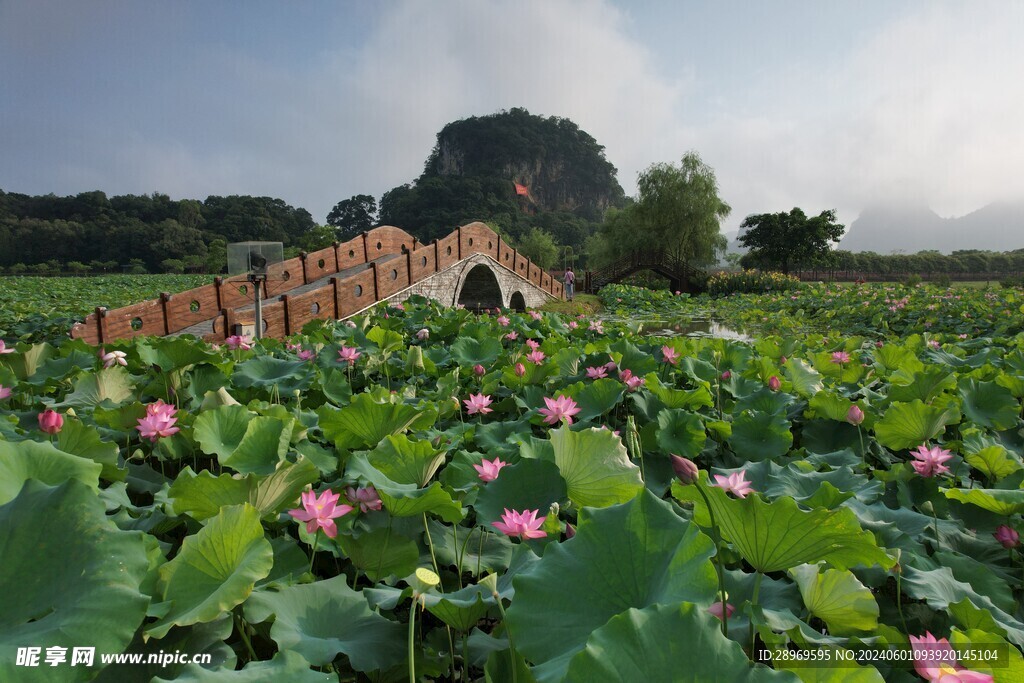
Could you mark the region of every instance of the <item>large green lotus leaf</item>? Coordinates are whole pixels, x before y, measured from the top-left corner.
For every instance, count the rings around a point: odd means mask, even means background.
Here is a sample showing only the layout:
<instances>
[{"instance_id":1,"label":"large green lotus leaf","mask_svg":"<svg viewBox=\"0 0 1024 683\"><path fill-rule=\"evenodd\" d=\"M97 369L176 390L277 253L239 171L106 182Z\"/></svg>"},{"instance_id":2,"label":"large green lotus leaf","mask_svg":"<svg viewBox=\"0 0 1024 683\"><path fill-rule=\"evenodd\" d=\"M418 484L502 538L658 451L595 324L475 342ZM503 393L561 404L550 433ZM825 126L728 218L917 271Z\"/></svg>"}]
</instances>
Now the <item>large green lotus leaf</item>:
<instances>
[{"instance_id":1,"label":"large green lotus leaf","mask_svg":"<svg viewBox=\"0 0 1024 683\"><path fill-rule=\"evenodd\" d=\"M365 455L356 455L349 460L346 467L346 475L352 478L362 478L374 486L381 498L384 508L397 517L417 516L427 512L436 514L446 521L454 523L460 521L464 516L462 507L437 480L424 489L414 484L402 484L394 481L368 463Z\"/></svg>"},{"instance_id":2,"label":"large green lotus leaf","mask_svg":"<svg viewBox=\"0 0 1024 683\"><path fill-rule=\"evenodd\" d=\"M393 330L383 328L379 326L375 326L366 333L365 338L382 351L393 352L403 348L404 344L404 338L402 334Z\"/></svg>"},{"instance_id":3,"label":"large green lotus leaf","mask_svg":"<svg viewBox=\"0 0 1024 683\"><path fill-rule=\"evenodd\" d=\"M124 367L116 366L103 369L93 373L83 375L74 383L74 391L68 394L63 402L55 405L79 408L91 408L107 401L115 405L120 405L134 397L134 389L130 375Z\"/></svg>"},{"instance_id":4,"label":"large green lotus leaf","mask_svg":"<svg viewBox=\"0 0 1024 683\"><path fill-rule=\"evenodd\" d=\"M707 606L713 601L718 582L710 558L714 553L713 543L695 526L679 517L669 504L645 491L627 503L607 508L582 510L576 536L568 542L548 544L541 559L514 578L515 596L506 614L518 650L539 667L534 671L539 681L560 681L572 656L583 649L590 635L616 615L632 608L689 601Z\"/></svg>"},{"instance_id":5,"label":"large green lotus leaf","mask_svg":"<svg viewBox=\"0 0 1024 683\"><path fill-rule=\"evenodd\" d=\"M64 425L58 434L57 441L58 448L63 452L87 458L102 465L102 478L109 480L124 480L125 470L118 468L119 446L115 443L103 441L97 429L74 419L65 419Z\"/></svg>"},{"instance_id":6,"label":"large green lotus leaf","mask_svg":"<svg viewBox=\"0 0 1024 683\"><path fill-rule=\"evenodd\" d=\"M707 439L704 423L698 414L679 409L666 409L658 412L657 419L658 428L656 435L657 444L664 453L670 453L680 455L687 458L693 458L703 450Z\"/></svg>"},{"instance_id":7,"label":"large green lotus leaf","mask_svg":"<svg viewBox=\"0 0 1024 683\"><path fill-rule=\"evenodd\" d=\"M143 533L119 530L106 516L104 506L92 488L73 480L53 487L30 481L15 498L0 508L0 595L4 595L0 618L0 681L26 681L26 668L16 666L15 652L18 647L65 647L69 656L73 647L94 647L101 653L122 653L143 620L150 599L139 591L149 567ZM94 677L95 668L70 666L46 667L45 676L37 680L58 681L81 681Z\"/></svg>"},{"instance_id":8,"label":"large green lotus leaf","mask_svg":"<svg viewBox=\"0 0 1024 683\"><path fill-rule=\"evenodd\" d=\"M69 376L85 371L90 371L98 358L94 353L87 353L73 348L68 355L57 358L50 358L41 364L33 375L25 381L29 385L41 386L52 380L69 378ZM10 371L11 379L15 378L13 371ZM9 381L4 385L9 387L13 384Z\"/></svg>"},{"instance_id":9,"label":"large green lotus leaf","mask_svg":"<svg viewBox=\"0 0 1024 683\"><path fill-rule=\"evenodd\" d=\"M415 423L422 428L428 428L433 422L429 410L425 413L416 407L401 403L382 403L377 401L369 394L363 393L355 396L349 405L339 410L326 405L318 409L319 423L325 437L334 442L339 449L351 449L376 446L384 437L406 431Z\"/></svg>"},{"instance_id":10,"label":"large green lotus leaf","mask_svg":"<svg viewBox=\"0 0 1024 683\"><path fill-rule=\"evenodd\" d=\"M633 375L642 377L649 373L657 370L659 364L652 354L642 351L625 338L621 338L609 347L614 353L619 371L627 369L631 371Z\"/></svg>"},{"instance_id":11,"label":"large green lotus leaf","mask_svg":"<svg viewBox=\"0 0 1024 683\"><path fill-rule=\"evenodd\" d=\"M160 568L161 597L165 603L170 603L168 611L155 623L147 627L146 636L162 638L172 627L212 621L248 598L256 581L268 575L272 567L273 553L270 542L265 539L259 513L253 506L246 504L222 508L197 534L186 537L177 556Z\"/></svg>"},{"instance_id":12,"label":"large green lotus leaf","mask_svg":"<svg viewBox=\"0 0 1024 683\"><path fill-rule=\"evenodd\" d=\"M960 383L958 391L962 399L962 408L965 415L978 425L997 430L1006 430L1016 425L1020 408L1020 403L1009 390L994 382L983 382L971 378Z\"/></svg>"},{"instance_id":13,"label":"large green lotus leaf","mask_svg":"<svg viewBox=\"0 0 1024 683\"><path fill-rule=\"evenodd\" d=\"M950 568L957 580L967 583L979 594L987 597L1003 610L1012 613L1016 611L1016 603L1012 589L1008 582L1006 573L1001 570L998 574L989 563L959 552L940 550L935 552L932 558L940 565ZM923 564L918 567L923 568Z\"/></svg>"},{"instance_id":14,"label":"large green lotus leaf","mask_svg":"<svg viewBox=\"0 0 1024 683\"><path fill-rule=\"evenodd\" d=\"M877 546L872 533L862 530L855 514L846 507L830 510L817 509L809 511L801 510L793 499L784 497L767 504L756 493L741 499L731 497L718 487L708 485L702 481L720 531L725 539L731 542L740 555L758 571L769 572L788 569L803 564L815 564L823 560L839 570L859 565L890 567L896 562ZM704 526L711 525L708 510L695 485L685 486L674 484L673 493L678 499L694 501L696 522Z\"/></svg>"},{"instance_id":15,"label":"large green lotus leaf","mask_svg":"<svg viewBox=\"0 0 1024 683\"><path fill-rule=\"evenodd\" d=\"M309 485L316 483L320 478L320 474L315 464L307 458L302 457L294 463L286 462L280 463L275 471L268 476L259 479L254 493L249 500L259 511L264 518L273 517L286 509L296 506L301 493Z\"/></svg>"},{"instance_id":16,"label":"large green lotus leaf","mask_svg":"<svg viewBox=\"0 0 1024 683\"><path fill-rule=\"evenodd\" d=\"M492 367L502 351L501 341L493 337L486 337L480 340L468 337L459 337L451 346L451 355L461 366L470 368L478 364L482 365L486 368Z\"/></svg>"},{"instance_id":17,"label":"large green lotus leaf","mask_svg":"<svg viewBox=\"0 0 1024 683\"><path fill-rule=\"evenodd\" d=\"M790 382L797 393L806 398L810 398L822 389L823 385L821 375L803 361L799 359L789 359L784 368L784 373L786 377Z\"/></svg>"},{"instance_id":18,"label":"large green lotus leaf","mask_svg":"<svg viewBox=\"0 0 1024 683\"><path fill-rule=\"evenodd\" d=\"M367 454L367 459L370 464L394 481L403 484L414 484L418 487L424 487L433 477L439 467L444 463L446 452L435 449L429 441L412 440L403 434L385 436L375 448Z\"/></svg>"},{"instance_id":19,"label":"large green lotus leaf","mask_svg":"<svg viewBox=\"0 0 1024 683\"><path fill-rule=\"evenodd\" d=\"M179 337L148 337L136 343L135 348L141 360L147 364L157 366L165 373L203 363L216 363L222 359L219 355L190 340Z\"/></svg>"},{"instance_id":20,"label":"large green lotus leaf","mask_svg":"<svg viewBox=\"0 0 1024 683\"><path fill-rule=\"evenodd\" d=\"M237 655L225 641L229 639L234 628L234 621L231 615L226 614L213 622L172 629L163 639L145 639L140 628L130 645L126 648L126 652L143 657L143 664L128 666L108 666L94 679L94 683L151 683L157 675L169 679L193 667L187 664L161 663L160 656L165 653L176 652L209 655L210 661L205 668L195 664L197 670L233 670L237 662ZM154 656L152 662L148 661L149 656Z\"/></svg>"},{"instance_id":21,"label":"large green lotus leaf","mask_svg":"<svg viewBox=\"0 0 1024 683\"><path fill-rule=\"evenodd\" d=\"M809 453L824 456L828 454L848 450L853 453L860 453L861 440L859 436L857 427L848 423L822 419L808 419L803 424L800 445ZM855 456L858 464L863 463L862 456Z\"/></svg>"},{"instance_id":22,"label":"large green lotus leaf","mask_svg":"<svg viewBox=\"0 0 1024 683\"><path fill-rule=\"evenodd\" d=\"M660 381L656 373L649 373L646 377L645 387L664 404L666 408L693 410L698 410L703 407L712 407L714 403L710 390L704 384L693 390L678 389L664 385Z\"/></svg>"},{"instance_id":23,"label":"large green lotus leaf","mask_svg":"<svg viewBox=\"0 0 1024 683\"><path fill-rule=\"evenodd\" d=\"M509 420L479 424L474 427L473 442L492 457L503 453L508 454L515 453L519 449L514 445L512 437L521 438L522 434L530 432L529 422L525 419L514 421Z\"/></svg>"},{"instance_id":24,"label":"large green lotus leaf","mask_svg":"<svg viewBox=\"0 0 1024 683\"><path fill-rule=\"evenodd\" d=\"M828 624L830 635L847 636L874 631L878 624L879 608L872 593L848 570L827 569L819 573L819 566L807 564L790 569L789 573L799 587L804 604L811 614Z\"/></svg>"},{"instance_id":25,"label":"large green lotus leaf","mask_svg":"<svg viewBox=\"0 0 1024 683\"><path fill-rule=\"evenodd\" d=\"M577 384L578 389L566 392L577 404L581 412L576 416L580 421L584 421L598 418L612 410L621 400L624 386L621 382L608 378L594 380L588 384Z\"/></svg>"},{"instance_id":26,"label":"large green lotus leaf","mask_svg":"<svg viewBox=\"0 0 1024 683\"><path fill-rule=\"evenodd\" d=\"M424 600L427 610L453 628L461 632L469 632L496 602L490 592L477 585L473 585L451 593L441 594L429 593L424 596Z\"/></svg>"},{"instance_id":27,"label":"large green lotus leaf","mask_svg":"<svg viewBox=\"0 0 1024 683\"><path fill-rule=\"evenodd\" d=\"M49 343L33 344L27 351L9 355L5 354L0 357L0 365L5 365L11 368L17 378L22 381L27 380L32 377L40 366L55 355L55 349Z\"/></svg>"},{"instance_id":28,"label":"large green lotus leaf","mask_svg":"<svg viewBox=\"0 0 1024 683\"><path fill-rule=\"evenodd\" d=\"M277 652L270 661L251 661L238 671L226 668L214 670L208 670L197 664L190 664L183 669L181 674L171 679L153 678L154 683L231 683L280 683L284 681L288 683L335 683L338 679L336 674L316 671L310 668L310 663L299 654L288 650Z\"/></svg>"},{"instance_id":29,"label":"large green lotus leaf","mask_svg":"<svg viewBox=\"0 0 1024 683\"><path fill-rule=\"evenodd\" d=\"M32 479L51 485L58 485L69 480L77 480L88 486L94 491L98 490L102 468L100 464L87 459L59 451L52 444L32 441L9 442L0 440L0 506L14 499L26 481Z\"/></svg>"},{"instance_id":30,"label":"large green lotus leaf","mask_svg":"<svg viewBox=\"0 0 1024 683\"><path fill-rule=\"evenodd\" d=\"M983 473L992 480L997 481L1021 469L1021 465L1018 460L1011 456L1006 446L977 429L971 428L961 430L964 456L966 462Z\"/></svg>"},{"instance_id":31,"label":"large green lotus leaf","mask_svg":"<svg viewBox=\"0 0 1024 683\"><path fill-rule=\"evenodd\" d=\"M482 527L467 528L463 526L442 524L436 520L430 520L429 525L436 554L439 562L445 565L458 566L462 572L470 572L479 576L483 572L498 572L509 567L514 549L511 539L503 534L489 533Z\"/></svg>"},{"instance_id":32,"label":"large green lotus leaf","mask_svg":"<svg viewBox=\"0 0 1024 683\"><path fill-rule=\"evenodd\" d=\"M926 404L919 400L915 400L908 403L893 403L874 427L876 438L882 445L893 450L901 450L915 447L926 443L942 433L947 425L956 419L954 413L936 406Z\"/></svg>"},{"instance_id":33,"label":"large green lotus leaf","mask_svg":"<svg viewBox=\"0 0 1024 683\"><path fill-rule=\"evenodd\" d=\"M947 498L958 501L962 503L971 504L999 515L1008 516L1019 513L1024 512L1024 489L1005 490L1001 489L941 489Z\"/></svg>"},{"instance_id":34,"label":"large green lotus leaf","mask_svg":"<svg viewBox=\"0 0 1024 683\"><path fill-rule=\"evenodd\" d=\"M585 648L571 659L564 683L593 683L599 681L671 681L675 683L695 683L761 681L798 681L793 674L775 671L765 666L752 664L739 644L724 637L721 633L718 621L701 606L686 602L672 605L651 605L641 609L631 608L613 617L590 635Z\"/></svg>"},{"instance_id":35,"label":"large green lotus leaf","mask_svg":"<svg viewBox=\"0 0 1024 683\"><path fill-rule=\"evenodd\" d=\"M896 372L890 377L891 385L887 397L894 402L910 402L916 399L928 403L940 394L946 391L955 389L957 384L955 374L948 369L937 365L929 365L916 372L909 372L905 369Z\"/></svg>"},{"instance_id":36,"label":"large green lotus leaf","mask_svg":"<svg viewBox=\"0 0 1024 683\"><path fill-rule=\"evenodd\" d=\"M767 387L763 387L742 397L737 403L736 412L743 411L757 411L772 414L778 414L787 411L796 399L794 395L779 391L773 391Z\"/></svg>"},{"instance_id":37,"label":"large green lotus leaf","mask_svg":"<svg viewBox=\"0 0 1024 683\"><path fill-rule=\"evenodd\" d=\"M257 416L248 421L245 433L238 445L228 457L218 457L221 464L244 474L253 473L265 475L273 473L287 452L295 422L292 418L283 420L275 417Z\"/></svg>"},{"instance_id":38,"label":"large green lotus leaf","mask_svg":"<svg viewBox=\"0 0 1024 683\"><path fill-rule=\"evenodd\" d=\"M885 683L885 679L879 671L870 665L862 665L851 659L843 662L841 666L834 665L817 667L808 665L798 661L779 661L774 664L777 670L788 671L797 676L801 683ZM853 652L838 645L832 652L843 650L849 653L850 658L854 656Z\"/></svg>"},{"instance_id":39,"label":"large green lotus leaf","mask_svg":"<svg viewBox=\"0 0 1024 683\"><path fill-rule=\"evenodd\" d=\"M364 597L350 588L343 574L331 579L284 588L276 592L262 591L253 594L244 606L246 619L255 624L275 617L269 633L281 651L295 651L314 665L322 666L330 663L340 654L347 656L353 669L364 672L386 669L403 661L406 655L406 648L403 627L371 611Z\"/></svg>"},{"instance_id":40,"label":"large green lotus leaf","mask_svg":"<svg viewBox=\"0 0 1024 683\"><path fill-rule=\"evenodd\" d=\"M950 568L944 566L934 570L921 570L911 566L904 566L902 580L903 590L911 597L926 602L929 607L940 612L946 612L951 604L958 603L967 597L976 608L988 610L991 617L1006 633L1008 638L1019 647L1024 647L1024 624L1014 616L1002 610L987 597L976 593L970 584L957 580Z\"/></svg>"},{"instance_id":41,"label":"large green lotus leaf","mask_svg":"<svg viewBox=\"0 0 1024 683\"><path fill-rule=\"evenodd\" d=\"M204 453L217 456L222 459L229 458L244 438L248 424L255 416L243 405L225 405L201 413L194 422L193 435Z\"/></svg>"},{"instance_id":42,"label":"large green lotus leaf","mask_svg":"<svg viewBox=\"0 0 1024 683\"><path fill-rule=\"evenodd\" d=\"M222 507L227 506L240 505L250 501L255 485L253 477L238 478L226 473L215 477L208 469L196 474L189 466L180 473L167 492L167 496L176 514L185 514L200 522L217 515Z\"/></svg>"},{"instance_id":43,"label":"large green lotus leaf","mask_svg":"<svg viewBox=\"0 0 1024 683\"><path fill-rule=\"evenodd\" d=\"M315 374L312 364L306 361L280 359L269 356L260 356L241 363L235 367L232 377L233 384L238 387L270 387L285 396L295 391L303 391L309 387Z\"/></svg>"},{"instance_id":44,"label":"large green lotus leaf","mask_svg":"<svg viewBox=\"0 0 1024 683\"><path fill-rule=\"evenodd\" d=\"M846 421L848 411L853 404L848 398L841 397L829 390L823 390L814 395L808 403L808 407L813 410L816 416L842 422Z\"/></svg>"},{"instance_id":45,"label":"large green lotus leaf","mask_svg":"<svg viewBox=\"0 0 1024 683\"><path fill-rule=\"evenodd\" d=\"M538 516L546 515L551 504L565 499L567 495L567 487L556 465L548 461L524 458L519 463L501 468L498 478L483 485L474 506L479 524L491 529L490 524L500 519L505 508L520 511L536 509L539 511Z\"/></svg>"},{"instance_id":46,"label":"large green lotus leaf","mask_svg":"<svg viewBox=\"0 0 1024 683\"><path fill-rule=\"evenodd\" d=\"M892 372L901 370L912 375L916 372L921 371L925 366L916 356L915 351L893 343L888 343L871 351L877 365L881 365L886 370Z\"/></svg>"},{"instance_id":47,"label":"large green lotus leaf","mask_svg":"<svg viewBox=\"0 0 1024 683\"><path fill-rule=\"evenodd\" d=\"M850 383L857 382L863 375L864 369L859 358L854 355L850 361L845 363L837 363L833 361L831 352L825 351L810 355L815 369L824 376L832 378L842 383Z\"/></svg>"},{"instance_id":48,"label":"large green lotus leaf","mask_svg":"<svg viewBox=\"0 0 1024 683\"><path fill-rule=\"evenodd\" d=\"M341 535L336 539L343 551L351 560L356 567L365 573L370 580L376 582L392 575L402 577L413 573L418 566L419 556L419 548L413 540L394 531L379 528L356 537Z\"/></svg>"},{"instance_id":49,"label":"large green lotus leaf","mask_svg":"<svg viewBox=\"0 0 1024 683\"><path fill-rule=\"evenodd\" d=\"M571 432L566 426L550 432L550 439L554 452L555 462L567 486L568 497L577 506L605 507L630 500L644 487L639 468L630 461L621 440L609 430L594 428Z\"/></svg>"},{"instance_id":50,"label":"large green lotus leaf","mask_svg":"<svg viewBox=\"0 0 1024 683\"><path fill-rule=\"evenodd\" d=\"M824 501L840 502L855 496L864 503L871 503L881 497L884 488L881 482L853 471L852 467L838 467L826 472L814 471L806 462L793 464L773 472L768 479L764 492L768 498L791 497L807 507L822 505L826 507L835 507ZM827 495L823 489L831 489Z\"/></svg>"},{"instance_id":51,"label":"large green lotus leaf","mask_svg":"<svg viewBox=\"0 0 1024 683\"><path fill-rule=\"evenodd\" d=\"M793 436L790 430L790 422L781 415L752 411L744 411L737 416L732 425L732 436L727 440L739 458L755 462L778 457L787 453L792 446Z\"/></svg>"}]
</instances>

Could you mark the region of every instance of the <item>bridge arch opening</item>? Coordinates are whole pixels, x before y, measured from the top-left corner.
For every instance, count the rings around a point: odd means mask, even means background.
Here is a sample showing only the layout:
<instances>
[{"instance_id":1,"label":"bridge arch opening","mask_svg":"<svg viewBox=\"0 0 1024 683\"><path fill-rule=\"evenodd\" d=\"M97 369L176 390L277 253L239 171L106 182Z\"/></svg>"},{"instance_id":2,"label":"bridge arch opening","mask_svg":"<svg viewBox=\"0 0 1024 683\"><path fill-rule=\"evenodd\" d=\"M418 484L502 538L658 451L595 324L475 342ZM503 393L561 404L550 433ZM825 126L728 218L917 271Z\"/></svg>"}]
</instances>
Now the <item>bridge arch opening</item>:
<instances>
[{"instance_id":1,"label":"bridge arch opening","mask_svg":"<svg viewBox=\"0 0 1024 683\"><path fill-rule=\"evenodd\" d=\"M477 310L499 308L503 306L501 289L496 276L490 267L479 263L469 271L463 280L457 303L471 310Z\"/></svg>"},{"instance_id":2,"label":"bridge arch opening","mask_svg":"<svg viewBox=\"0 0 1024 683\"><path fill-rule=\"evenodd\" d=\"M517 291L511 295L510 300L509 307L516 312L524 312L526 308L525 297L521 292Z\"/></svg>"}]
</instances>

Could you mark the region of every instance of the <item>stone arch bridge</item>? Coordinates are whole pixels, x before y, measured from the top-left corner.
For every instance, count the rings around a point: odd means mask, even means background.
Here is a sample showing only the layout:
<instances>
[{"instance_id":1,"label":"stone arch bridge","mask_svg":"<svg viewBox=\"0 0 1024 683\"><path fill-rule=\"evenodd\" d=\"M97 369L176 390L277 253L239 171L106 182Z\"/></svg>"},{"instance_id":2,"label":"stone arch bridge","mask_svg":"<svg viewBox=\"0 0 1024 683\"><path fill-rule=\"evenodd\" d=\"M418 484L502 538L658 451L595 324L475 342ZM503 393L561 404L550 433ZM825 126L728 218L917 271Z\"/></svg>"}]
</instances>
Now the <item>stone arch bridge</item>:
<instances>
[{"instance_id":1,"label":"stone arch bridge","mask_svg":"<svg viewBox=\"0 0 1024 683\"><path fill-rule=\"evenodd\" d=\"M279 338L300 332L304 325L314 319L343 319L357 314L382 301L400 302L417 293L451 306L460 304L470 308L510 308L519 310L540 305L549 300L563 298L563 284L514 249L484 223L476 222L458 228L447 236L424 246L406 232L394 226L377 227L347 242L293 258L275 266L263 287L263 335ZM142 335L192 334L214 342L231 335L236 324L254 320L252 284L243 276L216 278L211 284L178 293L163 293L159 298L112 310L99 308L71 329L71 336L96 345Z\"/></svg>"}]
</instances>

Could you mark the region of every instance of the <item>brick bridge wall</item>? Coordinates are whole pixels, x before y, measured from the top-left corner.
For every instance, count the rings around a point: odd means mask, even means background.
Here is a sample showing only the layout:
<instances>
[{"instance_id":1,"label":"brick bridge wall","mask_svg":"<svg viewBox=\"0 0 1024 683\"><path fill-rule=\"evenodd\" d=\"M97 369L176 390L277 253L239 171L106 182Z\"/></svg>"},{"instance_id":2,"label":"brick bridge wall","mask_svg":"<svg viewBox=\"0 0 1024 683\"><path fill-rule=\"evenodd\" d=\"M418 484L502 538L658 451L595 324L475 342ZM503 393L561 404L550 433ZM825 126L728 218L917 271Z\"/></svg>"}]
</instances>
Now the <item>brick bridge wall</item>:
<instances>
[{"instance_id":1,"label":"brick bridge wall","mask_svg":"<svg viewBox=\"0 0 1024 683\"><path fill-rule=\"evenodd\" d=\"M342 319L384 300L401 301L417 293L451 305L460 304L511 307L522 298L526 306L538 306L550 298L564 298L562 283L518 253L483 223L475 221L428 245L419 245L414 237L394 226L380 226L349 241L287 260L273 269L276 277L264 284L264 336L281 337L299 332L304 324L315 319ZM100 308L72 327L71 336L95 344L144 335L168 335L205 322L212 331L203 338L220 341L229 336L241 309L252 306L251 283L237 276L230 278L216 277L211 284L176 294L164 293L156 299L113 310ZM472 293L476 285L494 295L493 283L501 294L482 301ZM289 295L294 289L323 280L325 284L296 295ZM482 275L483 271L470 272L478 265L490 270L493 280ZM345 277L330 277L338 273L346 273Z\"/></svg>"}]
</instances>

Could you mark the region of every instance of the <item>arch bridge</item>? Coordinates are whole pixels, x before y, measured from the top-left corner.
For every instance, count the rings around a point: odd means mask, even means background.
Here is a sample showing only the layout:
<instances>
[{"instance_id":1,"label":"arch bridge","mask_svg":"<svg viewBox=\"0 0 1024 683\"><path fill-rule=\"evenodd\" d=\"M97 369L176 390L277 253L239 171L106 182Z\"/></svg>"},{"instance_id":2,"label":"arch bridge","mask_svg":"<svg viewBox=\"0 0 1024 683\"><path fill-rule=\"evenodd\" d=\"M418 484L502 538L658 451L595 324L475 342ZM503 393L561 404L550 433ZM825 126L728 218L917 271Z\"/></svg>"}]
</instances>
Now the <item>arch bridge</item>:
<instances>
[{"instance_id":1,"label":"arch bridge","mask_svg":"<svg viewBox=\"0 0 1024 683\"><path fill-rule=\"evenodd\" d=\"M650 270L669 279L671 290L697 294L704 289L707 277L705 272L666 252L653 250L638 250L626 254L604 268L584 273L582 290L594 294L602 287L608 284L621 281L634 273L643 270Z\"/></svg>"},{"instance_id":2,"label":"arch bridge","mask_svg":"<svg viewBox=\"0 0 1024 683\"><path fill-rule=\"evenodd\" d=\"M473 309L506 308L521 310L564 297L562 283L514 249L484 223L476 222L460 227L444 237L424 246L402 229L383 225L350 240L279 263L262 287L263 336L279 338L298 333L306 323L316 319L344 319L360 313L381 301L401 302L417 293L450 306L461 305ZM100 308L72 327L71 336L96 345L142 335L192 334L210 341L223 340L232 334L236 324L254 320L252 284L243 275L229 278L216 277L211 284L178 293L163 293L159 298L112 310Z\"/></svg>"}]
</instances>

